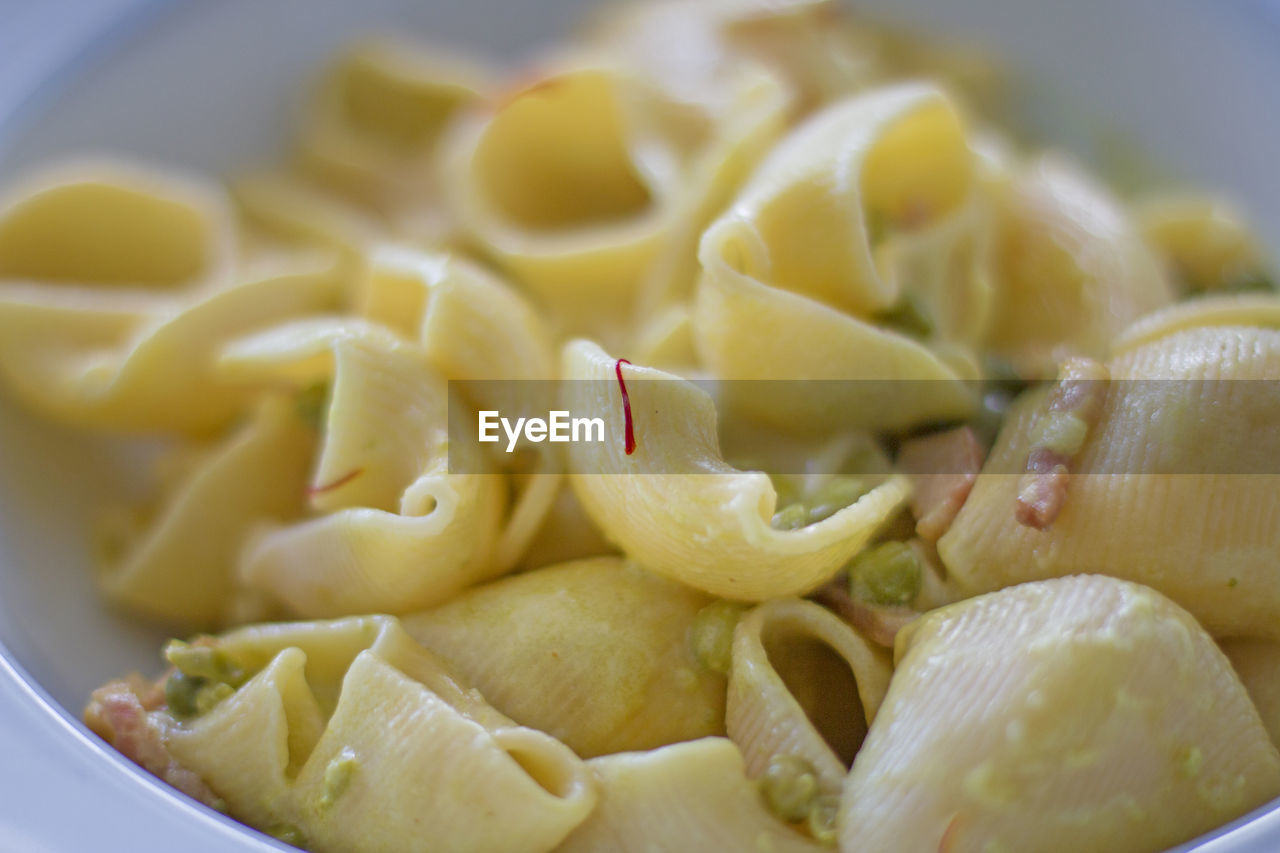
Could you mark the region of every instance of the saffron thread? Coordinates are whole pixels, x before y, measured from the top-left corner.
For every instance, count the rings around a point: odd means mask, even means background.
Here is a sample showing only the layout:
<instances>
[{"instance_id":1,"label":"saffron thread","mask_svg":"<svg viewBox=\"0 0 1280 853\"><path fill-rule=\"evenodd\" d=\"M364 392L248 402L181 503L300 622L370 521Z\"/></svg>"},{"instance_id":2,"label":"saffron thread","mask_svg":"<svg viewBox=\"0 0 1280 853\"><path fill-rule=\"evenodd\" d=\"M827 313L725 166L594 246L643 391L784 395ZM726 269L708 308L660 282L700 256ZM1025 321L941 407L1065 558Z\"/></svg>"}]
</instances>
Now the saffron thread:
<instances>
[{"instance_id":1,"label":"saffron thread","mask_svg":"<svg viewBox=\"0 0 1280 853\"><path fill-rule=\"evenodd\" d=\"M633 420L629 396L622 373L622 365L632 363L625 359L618 359L615 365L615 372L621 393L624 413L624 447L626 455L632 455L637 447L634 434Z\"/></svg>"},{"instance_id":2,"label":"saffron thread","mask_svg":"<svg viewBox=\"0 0 1280 853\"><path fill-rule=\"evenodd\" d=\"M329 492L347 484L363 473L363 468L358 468L351 471L345 475L327 484L319 486L308 486L305 493L309 496L314 496Z\"/></svg>"}]
</instances>

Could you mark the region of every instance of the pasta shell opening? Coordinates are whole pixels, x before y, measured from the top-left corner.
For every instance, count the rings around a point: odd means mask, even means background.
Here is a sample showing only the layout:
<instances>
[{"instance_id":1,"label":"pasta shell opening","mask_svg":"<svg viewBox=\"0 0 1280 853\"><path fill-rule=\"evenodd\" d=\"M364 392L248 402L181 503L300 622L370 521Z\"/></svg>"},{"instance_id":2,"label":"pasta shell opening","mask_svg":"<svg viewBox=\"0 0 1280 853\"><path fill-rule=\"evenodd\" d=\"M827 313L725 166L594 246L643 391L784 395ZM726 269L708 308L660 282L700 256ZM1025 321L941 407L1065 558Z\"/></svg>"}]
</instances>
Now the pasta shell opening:
<instances>
[{"instance_id":1,"label":"pasta shell opening","mask_svg":"<svg viewBox=\"0 0 1280 853\"><path fill-rule=\"evenodd\" d=\"M877 650L831 612L811 601L776 600L760 606L743 618L735 632L726 714L726 730L743 752L749 776L759 777L777 755L801 759L812 766L823 789L838 792L889 685L890 667L886 653Z\"/></svg>"},{"instance_id":2,"label":"pasta shell opening","mask_svg":"<svg viewBox=\"0 0 1280 853\"><path fill-rule=\"evenodd\" d=\"M499 213L519 227L537 231L548 231L621 220L640 214L652 203L651 193L638 173L626 144L622 106L606 76L586 73L555 77L519 94L495 117L476 153L480 186Z\"/></svg>"},{"instance_id":3,"label":"pasta shell opening","mask_svg":"<svg viewBox=\"0 0 1280 853\"><path fill-rule=\"evenodd\" d=\"M555 739L534 730L523 728L508 728L496 731L493 735L495 741L528 775L535 782L552 796L565 801L575 800L585 796L591 784L586 766L566 747Z\"/></svg>"},{"instance_id":4,"label":"pasta shell opening","mask_svg":"<svg viewBox=\"0 0 1280 853\"><path fill-rule=\"evenodd\" d=\"M848 662L821 638L805 632L794 625L774 625L767 626L761 637L767 659L814 728L846 768L850 767L867 732L868 724L860 703L856 677Z\"/></svg>"},{"instance_id":5,"label":"pasta shell opening","mask_svg":"<svg viewBox=\"0 0 1280 853\"><path fill-rule=\"evenodd\" d=\"M24 278L51 281L156 286L173 286L197 279L207 272L216 254L212 236L219 225L214 214L177 195L178 188L160 185L158 180L115 168L111 179L89 178L52 185L26 198L0 214L0 278Z\"/></svg>"}]
</instances>

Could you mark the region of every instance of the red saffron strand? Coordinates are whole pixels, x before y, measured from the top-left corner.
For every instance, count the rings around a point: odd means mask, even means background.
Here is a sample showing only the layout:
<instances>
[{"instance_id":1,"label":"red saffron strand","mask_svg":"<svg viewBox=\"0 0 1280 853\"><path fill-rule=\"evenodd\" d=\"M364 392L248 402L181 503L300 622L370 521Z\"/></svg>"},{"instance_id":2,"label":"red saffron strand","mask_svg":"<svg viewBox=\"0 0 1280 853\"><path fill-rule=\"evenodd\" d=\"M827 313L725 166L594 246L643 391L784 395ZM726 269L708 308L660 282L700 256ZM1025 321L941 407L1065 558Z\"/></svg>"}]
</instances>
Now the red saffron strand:
<instances>
[{"instance_id":1,"label":"red saffron strand","mask_svg":"<svg viewBox=\"0 0 1280 853\"><path fill-rule=\"evenodd\" d=\"M622 373L622 365L632 363L625 359L618 359L615 365L615 372L620 389L622 398L624 414L625 440L624 446L626 455L632 455L636 448L632 412L628 393Z\"/></svg>"},{"instance_id":2,"label":"red saffron strand","mask_svg":"<svg viewBox=\"0 0 1280 853\"><path fill-rule=\"evenodd\" d=\"M314 496L329 492L347 484L363 473L363 468L357 468L332 482L321 486L307 486L306 491L307 496Z\"/></svg>"}]
</instances>

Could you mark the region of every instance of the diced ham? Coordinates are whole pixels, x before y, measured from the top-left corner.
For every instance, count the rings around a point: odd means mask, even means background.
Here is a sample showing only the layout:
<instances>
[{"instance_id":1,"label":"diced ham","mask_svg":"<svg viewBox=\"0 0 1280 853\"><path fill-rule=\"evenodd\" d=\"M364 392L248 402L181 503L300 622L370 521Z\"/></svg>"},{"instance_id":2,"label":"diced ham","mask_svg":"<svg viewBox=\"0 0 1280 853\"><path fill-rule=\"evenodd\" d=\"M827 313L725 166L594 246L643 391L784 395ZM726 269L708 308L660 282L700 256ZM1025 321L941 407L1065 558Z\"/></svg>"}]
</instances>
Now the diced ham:
<instances>
[{"instance_id":1,"label":"diced ham","mask_svg":"<svg viewBox=\"0 0 1280 853\"><path fill-rule=\"evenodd\" d=\"M914 487L911 509L917 520L916 533L927 542L936 542L949 528L968 496L984 462L982 446L972 428L965 426L904 441L897 461L898 467L910 477Z\"/></svg>"},{"instance_id":2,"label":"diced ham","mask_svg":"<svg viewBox=\"0 0 1280 853\"><path fill-rule=\"evenodd\" d=\"M1028 452L1025 472L1019 485L1015 509L1016 518L1020 524L1041 530L1048 528L1060 513L1067 494L1072 455L1058 448L1034 444ZM1083 424L1087 434L1096 424L1106 397L1109 373L1105 366L1091 359L1071 358L1062 365L1058 381L1050 394L1046 414L1041 417L1065 416L1077 419Z\"/></svg>"},{"instance_id":3,"label":"diced ham","mask_svg":"<svg viewBox=\"0 0 1280 853\"><path fill-rule=\"evenodd\" d=\"M178 790L210 807L221 808L221 802L199 775L178 763L167 750L164 741L163 726L151 712L163 705L163 688L158 684L147 683L137 676L114 681L94 691L84 713L85 724L129 759Z\"/></svg>"},{"instance_id":4,"label":"diced ham","mask_svg":"<svg viewBox=\"0 0 1280 853\"><path fill-rule=\"evenodd\" d=\"M819 601L835 612L870 641L887 648L893 648L897 632L921 614L910 608L875 605L858 599L850 595L845 581L837 580L821 589L816 596Z\"/></svg>"}]
</instances>

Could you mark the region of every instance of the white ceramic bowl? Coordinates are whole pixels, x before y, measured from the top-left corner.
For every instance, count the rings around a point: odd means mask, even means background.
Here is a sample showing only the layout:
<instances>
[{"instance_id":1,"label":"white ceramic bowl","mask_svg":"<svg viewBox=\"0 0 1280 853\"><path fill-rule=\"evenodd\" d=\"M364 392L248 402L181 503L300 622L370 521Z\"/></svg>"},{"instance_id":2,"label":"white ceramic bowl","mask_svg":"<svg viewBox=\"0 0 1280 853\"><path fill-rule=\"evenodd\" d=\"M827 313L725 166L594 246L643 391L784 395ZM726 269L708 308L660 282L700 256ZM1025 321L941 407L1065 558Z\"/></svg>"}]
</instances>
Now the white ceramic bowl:
<instances>
[{"instance_id":1,"label":"white ceramic bowl","mask_svg":"<svg viewBox=\"0 0 1280 853\"><path fill-rule=\"evenodd\" d=\"M309 73L351 35L404 27L443 43L456 43L509 58L568 31L590 0L0 0L0 183L39 163L90 150L114 152L215 173L269 157L280 143ZM277 845L173 793L97 742L77 720L88 691L107 678L154 661L162 633L137 626L101 605L88 574L86 522L89 509L129 480L130 450L120 444L39 423L0 398L0 757L0 851L112 850L149 851L264 850ZM1230 192L1251 211L1270 244L1280 248L1280 2L1183 0L859 0L860 9L928 31L984 42L1028 72L1027 119L1086 158L1105 160L1119 129L1153 152L1173 174ZM1280 809L1267 808L1199 842L1204 851L1280 850Z\"/></svg>"}]
</instances>

